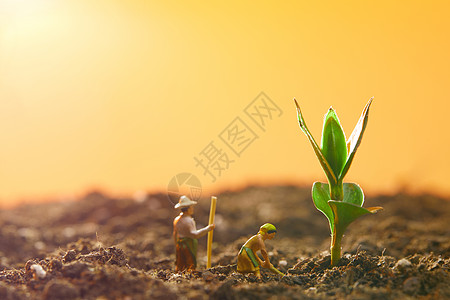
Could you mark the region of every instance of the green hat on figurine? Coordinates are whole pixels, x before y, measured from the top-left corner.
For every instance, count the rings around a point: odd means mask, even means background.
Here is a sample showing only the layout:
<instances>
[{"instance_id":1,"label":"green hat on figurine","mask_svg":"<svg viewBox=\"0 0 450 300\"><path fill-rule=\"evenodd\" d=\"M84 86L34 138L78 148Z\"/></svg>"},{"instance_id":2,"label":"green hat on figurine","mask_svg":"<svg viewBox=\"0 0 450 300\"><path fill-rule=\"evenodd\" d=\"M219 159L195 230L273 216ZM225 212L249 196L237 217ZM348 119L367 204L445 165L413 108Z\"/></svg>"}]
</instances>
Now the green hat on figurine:
<instances>
[{"instance_id":1,"label":"green hat on figurine","mask_svg":"<svg viewBox=\"0 0 450 300\"><path fill-rule=\"evenodd\" d=\"M184 195L180 197L179 201L174 207L175 209L183 207L186 207L197 204L197 202L195 201L193 201L186 196L184 196Z\"/></svg>"},{"instance_id":2,"label":"green hat on figurine","mask_svg":"<svg viewBox=\"0 0 450 300\"><path fill-rule=\"evenodd\" d=\"M276 227L273 225L269 223L266 223L260 227L260 232L264 234L266 233L271 234L269 233L277 232Z\"/></svg>"}]
</instances>

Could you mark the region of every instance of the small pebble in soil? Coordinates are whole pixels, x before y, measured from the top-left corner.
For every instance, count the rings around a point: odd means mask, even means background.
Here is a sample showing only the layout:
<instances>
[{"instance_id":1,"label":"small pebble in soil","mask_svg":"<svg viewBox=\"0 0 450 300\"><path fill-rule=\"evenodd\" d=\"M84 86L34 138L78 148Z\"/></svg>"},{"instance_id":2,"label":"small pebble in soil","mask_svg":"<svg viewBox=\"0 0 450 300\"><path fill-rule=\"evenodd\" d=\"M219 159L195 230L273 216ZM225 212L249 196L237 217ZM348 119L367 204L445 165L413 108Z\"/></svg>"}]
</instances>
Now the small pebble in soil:
<instances>
[{"instance_id":1,"label":"small pebble in soil","mask_svg":"<svg viewBox=\"0 0 450 300\"><path fill-rule=\"evenodd\" d=\"M42 267L42 266L38 264L34 264L29 268L34 271L34 273L35 277L39 279L43 279L45 278L47 273L46 272Z\"/></svg>"},{"instance_id":2,"label":"small pebble in soil","mask_svg":"<svg viewBox=\"0 0 450 300\"><path fill-rule=\"evenodd\" d=\"M287 265L287 261L285 260L280 260L278 264L280 267L286 267Z\"/></svg>"},{"instance_id":3,"label":"small pebble in soil","mask_svg":"<svg viewBox=\"0 0 450 300\"><path fill-rule=\"evenodd\" d=\"M25 265L25 271L27 271L27 272L31 270L31 266L35 264L36 264L36 262L32 260L28 260Z\"/></svg>"},{"instance_id":4,"label":"small pebble in soil","mask_svg":"<svg viewBox=\"0 0 450 300\"><path fill-rule=\"evenodd\" d=\"M411 266L411 262L408 260L404 258L402 259L401 259L397 262L397 266L400 267L407 267Z\"/></svg>"},{"instance_id":5,"label":"small pebble in soil","mask_svg":"<svg viewBox=\"0 0 450 300\"><path fill-rule=\"evenodd\" d=\"M403 258L399 260L393 268L399 271L404 271L408 269L412 266L412 264L408 259L404 258Z\"/></svg>"}]
</instances>

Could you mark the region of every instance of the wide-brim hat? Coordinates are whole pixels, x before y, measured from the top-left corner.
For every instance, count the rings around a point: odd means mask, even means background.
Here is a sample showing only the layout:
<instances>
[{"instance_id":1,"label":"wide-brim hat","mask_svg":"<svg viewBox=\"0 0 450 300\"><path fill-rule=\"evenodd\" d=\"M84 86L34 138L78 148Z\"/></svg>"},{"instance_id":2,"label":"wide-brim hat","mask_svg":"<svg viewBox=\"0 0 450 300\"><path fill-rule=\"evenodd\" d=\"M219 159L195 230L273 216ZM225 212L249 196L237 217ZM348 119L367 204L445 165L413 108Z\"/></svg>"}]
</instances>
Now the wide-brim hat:
<instances>
[{"instance_id":1,"label":"wide-brim hat","mask_svg":"<svg viewBox=\"0 0 450 300\"><path fill-rule=\"evenodd\" d=\"M179 201L174 207L175 209L183 207L189 207L189 206L197 204L197 202L195 201L193 201L186 196L185 197L184 195L180 197Z\"/></svg>"}]
</instances>

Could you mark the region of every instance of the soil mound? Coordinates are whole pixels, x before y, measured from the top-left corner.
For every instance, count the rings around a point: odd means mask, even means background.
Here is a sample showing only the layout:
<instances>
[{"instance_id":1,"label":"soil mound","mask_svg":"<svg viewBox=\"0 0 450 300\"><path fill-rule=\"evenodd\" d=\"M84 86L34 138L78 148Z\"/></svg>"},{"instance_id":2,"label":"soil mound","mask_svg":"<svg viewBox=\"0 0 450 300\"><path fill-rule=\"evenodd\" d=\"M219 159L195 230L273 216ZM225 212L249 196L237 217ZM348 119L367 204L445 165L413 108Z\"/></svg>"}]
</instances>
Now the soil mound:
<instances>
[{"instance_id":1,"label":"soil mound","mask_svg":"<svg viewBox=\"0 0 450 300\"><path fill-rule=\"evenodd\" d=\"M342 242L342 258L336 267L330 268L329 245L329 228L326 218L313 206L309 187L274 186L270 187L251 187L235 192L225 192L219 195L217 203L212 268L205 271L206 238L199 239L198 270L193 272L174 273L175 256L172 235L172 222L177 213L165 194L148 195L145 200L111 199L99 193L92 193L75 202L26 205L0 212L0 299L265 299L273 297L292 299L406 299L411 298L450 299L450 200L429 195L413 196L405 194L367 198L364 206L383 206L385 210L375 215L362 217L350 225ZM271 261L285 276L275 275L263 269L260 281L255 276L236 273L236 255L246 239L257 232L260 225L267 222L275 224L278 230L276 238L265 242ZM200 199L195 212L197 227L203 227L208 223L209 199Z\"/></svg>"}]
</instances>

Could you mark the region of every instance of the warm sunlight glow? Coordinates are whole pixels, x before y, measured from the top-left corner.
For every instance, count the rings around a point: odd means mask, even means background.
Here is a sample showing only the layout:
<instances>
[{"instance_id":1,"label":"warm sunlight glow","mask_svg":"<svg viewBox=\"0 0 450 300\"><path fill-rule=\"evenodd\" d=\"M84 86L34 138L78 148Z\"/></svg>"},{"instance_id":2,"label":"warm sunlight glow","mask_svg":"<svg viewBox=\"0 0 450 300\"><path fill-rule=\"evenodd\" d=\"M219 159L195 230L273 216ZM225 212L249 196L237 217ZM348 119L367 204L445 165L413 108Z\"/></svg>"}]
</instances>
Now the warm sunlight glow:
<instances>
[{"instance_id":1,"label":"warm sunlight glow","mask_svg":"<svg viewBox=\"0 0 450 300\"><path fill-rule=\"evenodd\" d=\"M390 193L405 189L450 194L446 178L450 164L446 157L450 148L449 126L442 113L450 108L448 84L450 67L449 5L444 1L398 3L390 1L338 3L331 1L326 3L288 1L276 4L264 1L256 3L188 1L50 1L2 0L0 6L0 198L2 205L22 199L32 201L48 197L64 197L81 194L90 189L99 188L111 193L130 195L137 190L166 190L171 177L183 172L193 173L201 180L204 196L219 188L232 188L249 184L306 183L323 178L322 171L297 124L293 97L298 99L313 135L320 136L323 115L331 104L336 109L345 131L351 133L368 98L374 96L367 132L347 179L361 184L368 193ZM223 142L220 134L239 117L258 137L241 153L231 151ZM265 128L259 127L246 116L245 109L263 91L280 108ZM229 155L230 163L226 170L215 170L215 180L194 160L212 142Z\"/></svg>"}]
</instances>

